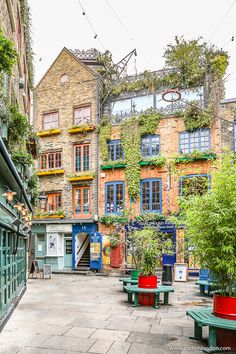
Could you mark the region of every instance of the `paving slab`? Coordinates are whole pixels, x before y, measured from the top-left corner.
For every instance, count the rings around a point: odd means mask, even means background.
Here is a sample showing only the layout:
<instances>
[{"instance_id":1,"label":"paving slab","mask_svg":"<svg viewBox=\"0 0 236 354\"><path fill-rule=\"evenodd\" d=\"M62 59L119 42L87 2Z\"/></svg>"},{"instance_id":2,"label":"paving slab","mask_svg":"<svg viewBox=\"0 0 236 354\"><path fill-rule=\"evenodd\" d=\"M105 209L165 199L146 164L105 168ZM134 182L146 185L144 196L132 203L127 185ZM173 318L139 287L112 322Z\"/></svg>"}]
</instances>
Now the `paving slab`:
<instances>
[{"instance_id":1,"label":"paving slab","mask_svg":"<svg viewBox=\"0 0 236 354\"><path fill-rule=\"evenodd\" d=\"M119 330L101 329L99 329L93 333L90 338L93 339L110 339L116 341L124 341L129 337L130 333L129 331Z\"/></svg>"},{"instance_id":2,"label":"paving slab","mask_svg":"<svg viewBox=\"0 0 236 354\"><path fill-rule=\"evenodd\" d=\"M107 353L111 346L112 346L113 342L113 340L105 339L99 339L98 341L97 339L93 346L89 349L89 353Z\"/></svg>"}]
</instances>

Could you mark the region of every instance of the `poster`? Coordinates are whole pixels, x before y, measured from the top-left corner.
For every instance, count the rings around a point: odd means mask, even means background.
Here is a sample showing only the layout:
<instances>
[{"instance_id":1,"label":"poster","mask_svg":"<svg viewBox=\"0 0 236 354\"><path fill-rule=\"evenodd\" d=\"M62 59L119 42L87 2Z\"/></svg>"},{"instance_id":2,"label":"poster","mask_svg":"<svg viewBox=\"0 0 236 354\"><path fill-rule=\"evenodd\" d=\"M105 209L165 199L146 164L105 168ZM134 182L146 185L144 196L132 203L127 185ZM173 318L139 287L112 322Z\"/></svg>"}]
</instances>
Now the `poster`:
<instances>
[{"instance_id":1,"label":"poster","mask_svg":"<svg viewBox=\"0 0 236 354\"><path fill-rule=\"evenodd\" d=\"M102 263L105 265L110 265L110 240L109 236L103 235L102 238Z\"/></svg>"},{"instance_id":2,"label":"poster","mask_svg":"<svg viewBox=\"0 0 236 354\"><path fill-rule=\"evenodd\" d=\"M175 263L174 266L174 281L187 282L188 278L188 267L186 263Z\"/></svg>"},{"instance_id":3,"label":"poster","mask_svg":"<svg viewBox=\"0 0 236 354\"><path fill-rule=\"evenodd\" d=\"M48 232L47 237L47 255L54 256L58 255L57 254L57 234L52 234L54 233L49 234Z\"/></svg>"}]
</instances>

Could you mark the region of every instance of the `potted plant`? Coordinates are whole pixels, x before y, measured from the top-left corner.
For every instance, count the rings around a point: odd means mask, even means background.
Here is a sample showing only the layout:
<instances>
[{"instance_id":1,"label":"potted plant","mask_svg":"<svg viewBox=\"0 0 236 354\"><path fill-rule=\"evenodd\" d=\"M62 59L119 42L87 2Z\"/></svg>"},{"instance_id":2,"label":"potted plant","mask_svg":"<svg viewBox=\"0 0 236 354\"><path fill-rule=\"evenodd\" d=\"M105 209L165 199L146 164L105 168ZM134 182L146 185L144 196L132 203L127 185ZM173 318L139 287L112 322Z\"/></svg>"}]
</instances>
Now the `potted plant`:
<instances>
[{"instance_id":1,"label":"potted plant","mask_svg":"<svg viewBox=\"0 0 236 354\"><path fill-rule=\"evenodd\" d=\"M218 161L217 167L212 174L212 188L202 196L198 195L189 197L182 201L181 207L182 211L182 221L186 226L186 234L189 243L193 245L195 255L201 264L203 264L210 272L218 288L218 292L214 294L213 305L213 311L216 316L234 320L236 320L236 218L236 162L234 154L228 153L223 156L221 161ZM217 330L217 346L230 346L235 350L236 348L234 331L224 330Z\"/></svg>"}]
</instances>

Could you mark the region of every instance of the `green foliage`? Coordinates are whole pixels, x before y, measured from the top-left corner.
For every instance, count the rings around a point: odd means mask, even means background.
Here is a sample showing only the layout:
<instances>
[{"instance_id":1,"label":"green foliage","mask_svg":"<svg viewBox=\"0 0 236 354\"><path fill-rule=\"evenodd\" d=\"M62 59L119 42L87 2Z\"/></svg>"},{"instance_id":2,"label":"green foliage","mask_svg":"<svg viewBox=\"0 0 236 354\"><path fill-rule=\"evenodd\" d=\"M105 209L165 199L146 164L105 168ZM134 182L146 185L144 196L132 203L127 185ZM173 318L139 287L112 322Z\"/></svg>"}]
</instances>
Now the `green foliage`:
<instances>
[{"instance_id":1,"label":"green foliage","mask_svg":"<svg viewBox=\"0 0 236 354\"><path fill-rule=\"evenodd\" d=\"M137 116L132 117L122 123L121 130L121 140L124 151L125 162L126 166L125 170L127 183L128 192L130 197L134 199L139 195L140 187L140 180L141 166L140 168L141 154L140 150L141 138L142 136L148 134L154 134L158 127L160 120L160 116L157 112L152 109L149 109Z\"/></svg>"},{"instance_id":2,"label":"green foliage","mask_svg":"<svg viewBox=\"0 0 236 354\"><path fill-rule=\"evenodd\" d=\"M148 212L146 213L144 212L140 214L136 216L135 215L135 220L142 223L151 222L153 222L164 221L165 219L164 215L162 214L157 213L153 212Z\"/></svg>"},{"instance_id":3,"label":"green foliage","mask_svg":"<svg viewBox=\"0 0 236 354\"><path fill-rule=\"evenodd\" d=\"M207 193L201 196L197 195L188 198L181 202L181 217L182 221L186 226L186 234L189 244L194 248L194 252L200 263L206 266L217 280L218 287L224 295L236 296L236 291L233 292L233 283L236 284L236 163L234 154L230 153L225 155L221 161L218 161L218 167L213 171L212 178L212 189Z\"/></svg>"},{"instance_id":4,"label":"green foliage","mask_svg":"<svg viewBox=\"0 0 236 354\"><path fill-rule=\"evenodd\" d=\"M99 136L100 150L103 162L106 162L108 159L108 149L107 142L110 140L111 136L111 130L112 126L110 121L108 117L104 116L102 119L100 124L97 129Z\"/></svg>"},{"instance_id":5,"label":"green foliage","mask_svg":"<svg viewBox=\"0 0 236 354\"><path fill-rule=\"evenodd\" d=\"M148 162L149 165L152 165L158 167L164 166L166 162L166 158L163 156L158 156L156 157L152 157L142 158L143 163L144 162Z\"/></svg>"},{"instance_id":6,"label":"green foliage","mask_svg":"<svg viewBox=\"0 0 236 354\"><path fill-rule=\"evenodd\" d=\"M4 37L3 33L0 28L0 75L4 72L11 76L12 71L12 68L16 62L18 57L18 54L15 48L14 49L14 44L8 39Z\"/></svg>"},{"instance_id":7,"label":"green foliage","mask_svg":"<svg viewBox=\"0 0 236 354\"><path fill-rule=\"evenodd\" d=\"M31 176L28 182L28 187L27 189L29 194L31 198L31 203L35 206L37 204L39 195L39 179L36 174L35 174Z\"/></svg>"},{"instance_id":8,"label":"green foliage","mask_svg":"<svg viewBox=\"0 0 236 354\"><path fill-rule=\"evenodd\" d=\"M119 233L113 232L115 233L111 233L109 236L110 242L110 247L113 248L117 247L119 245L120 241L120 237Z\"/></svg>"},{"instance_id":9,"label":"green foliage","mask_svg":"<svg viewBox=\"0 0 236 354\"><path fill-rule=\"evenodd\" d=\"M197 150L196 150L191 153L180 154L176 156L175 157L173 162L176 164L181 163L188 163L199 160L215 160L217 156L213 151L204 151L204 152Z\"/></svg>"},{"instance_id":10,"label":"green foliage","mask_svg":"<svg viewBox=\"0 0 236 354\"><path fill-rule=\"evenodd\" d=\"M33 89L34 83L34 73L33 56L34 56L32 48L31 27L31 19L30 8L28 2L28 0L20 0L20 8L21 18L24 25L24 36L26 55L26 61L28 69L29 80L30 88Z\"/></svg>"},{"instance_id":11,"label":"green foliage","mask_svg":"<svg viewBox=\"0 0 236 354\"><path fill-rule=\"evenodd\" d=\"M128 222L128 217L126 213L122 213L121 215L111 214L107 214L100 217L99 220L102 223L108 226L113 225L115 226L125 224L129 223Z\"/></svg>"},{"instance_id":12,"label":"green foliage","mask_svg":"<svg viewBox=\"0 0 236 354\"><path fill-rule=\"evenodd\" d=\"M128 233L129 242L132 252L132 256L134 260L136 268L141 270L143 275L155 275L157 266L158 266L160 256L164 253L173 254L173 246L169 240L164 241L164 234L160 232L156 226L152 226L146 224L143 229L135 229Z\"/></svg>"},{"instance_id":13,"label":"green foliage","mask_svg":"<svg viewBox=\"0 0 236 354\"><path fill-rule=\"evenodd\" d=\"M210 107L209 107L205 109L199 107L199 102L195 101L192 101L189 105L184 114L184 122L186 130L192 132L193 130L202 128L210 125L212 120L213 114L212 108Z\"/></svg>"},{"instance_id":14,"label":"green foliage","mask_svg":"<svg viewBox=\"0 0 236 354\"><path fill-rule=\"evenodd\" d=\"M37 213L35 216L35 218L44 218L44 217L46 218L50 216L61 216L65 217L66 215L65 211L63 210L56 210L58 211L53 211L45 212Z\"/></svg>"},{"instance_id":15,"label":"green foliage","mask_svg":"<svg viewBox=\"0 0 236 354\"><path fill-rule=\"evenodd\" d=\"M11 154L15 149L17 153L17 149L21 148L25 147L26 141L27 140L29 135L32 130L27 117L21 114L16 106L11 106L10 109L9 131L9 141L8 139L9 147Z\"/></svg>"},{"instance_id":16,"label":"green foliage","mask_svg":"<svg viewBox=\"0 0 236 354\"><path fill-rule=\"evenodd\" d=\"M11 156L12 160L15 162L21 163L27 166L32 166L34 162L34 160L32 154L28 153L27 151L21 150L13 150L13 152Z\"/></svg>"}]
</instances>

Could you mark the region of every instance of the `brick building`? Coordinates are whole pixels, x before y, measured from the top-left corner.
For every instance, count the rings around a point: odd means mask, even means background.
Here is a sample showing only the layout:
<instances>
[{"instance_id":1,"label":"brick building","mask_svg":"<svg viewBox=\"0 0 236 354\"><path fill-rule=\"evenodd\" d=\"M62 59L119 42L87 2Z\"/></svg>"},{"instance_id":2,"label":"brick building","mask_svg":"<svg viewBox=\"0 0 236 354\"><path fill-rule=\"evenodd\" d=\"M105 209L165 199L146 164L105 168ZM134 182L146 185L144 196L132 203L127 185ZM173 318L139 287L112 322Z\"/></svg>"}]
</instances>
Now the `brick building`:
<instances>
[{"instance_id":1,"label":"brick building","mask_svg":"<svg viewBox=\"0 0 236 354\"><path fill-rule=\"evenodd\" d=\"M10 107L14 104L16 115L24 116L25 121L30 121L30 110L31 106L30 102L33 73L32 70L32 58L30 48L30 32L28 20L29 18L29 12L27 1L11 0L4 0L0 2L0 19L1 41L10 40L17 52L17 58L16 63L11 68L11 72L1 69L0 71L0 280L0 330L1 330L23 294L26 288L28 251L30 234L30 221L26 222L25 215L32 210L27 188L28 183L29 171L27 167L13 159L12 152L9 145L9 140L11 133L9 129L10 120L9 115ZM10 46L2 46L1 55L4 55L4 51ZM5 60L6 62L8 53L5 53ZM5 65L1 61L1 68Z\"/></svg>"},{"instance_id":2,"label":"brick building","mask_svg":"<svg viewBox=\"0 0 236 354\"><path fill-rule=\"evenodd\" d=\"M98 75L95 70L98 65L94 51L85 52L73 51L64 48L36 87L35 96L35 106L34 125L40 140L40 155L36 165L37 173L40 179L40 191L46 195L46 209L36 211L33 230L36 235L35 252L41 268L44 263L51 264L54 270L66 268L89 269L89 234L97 230L98 211L97 190L98 143L96 131L99 116L98 105Z\"/></svg>"},{"instance_id":3,"label":"brick building","mask_svg":"<svg viewBox=\"0 0 236 354\"><path fill-rule=\"evenodd\" d=\"M179 208L179 197L191 193L202 193L211 186L211 170L214 166L215 161L226 147L231 149L234 137L234 123L235 107L232 108L233 103L224 100L220 101L223 95L222 85L213 86L211 94L215 99L211 119L211 123L191 132L187 131L184 119L184 112L192 101L199 101L199 105L203 110L207 103L206 87L201 87L173 92L167 92L168 86L161 90L147 89L130 89L131 84L146 78L141 75L133 77L126 77L124 82L117 83L119 93L111 96L102 109L106 124L109 133L105 136L107 143L105 157L101 155L101 163L99 175L99 231L104 235L108 235L116 229L109 220L109 216L114 214L118 217L125 212L131 213L132 220L137 220L145 214L152 213L159 214L160 228L175 244L175 255L162 255L162 264L187 261L190 268L196 266L190 252L189 259L185 258L183 250L184 229L178 229L168 222L168 217L178 212ZM133 135L133 139L128 140L130 150L136 142L135 133L131 132L138 126L134 124L129 125L130 117L136 120L151 109L145 117L146 122L154 111L162 114L159 122L152 132L138 134L140 156L132 162L128 156L128 165L125 147L121 144L127 144L127 134ZM130 168L139 175L139 191L134 199L130 194L130 184L132 180L126 171ZM130 261L129 250L123 248L120 257L120 264L123 269ZM163 75L163 71L152 73L153 77ZM105 268L110 268L109 256ZM120 236L124 242L125 236ZM100 151L105 148L100 146ZM120 89L123 85L124 89Z\"/></svg>"}]
</instances>

